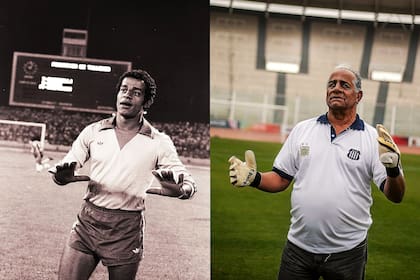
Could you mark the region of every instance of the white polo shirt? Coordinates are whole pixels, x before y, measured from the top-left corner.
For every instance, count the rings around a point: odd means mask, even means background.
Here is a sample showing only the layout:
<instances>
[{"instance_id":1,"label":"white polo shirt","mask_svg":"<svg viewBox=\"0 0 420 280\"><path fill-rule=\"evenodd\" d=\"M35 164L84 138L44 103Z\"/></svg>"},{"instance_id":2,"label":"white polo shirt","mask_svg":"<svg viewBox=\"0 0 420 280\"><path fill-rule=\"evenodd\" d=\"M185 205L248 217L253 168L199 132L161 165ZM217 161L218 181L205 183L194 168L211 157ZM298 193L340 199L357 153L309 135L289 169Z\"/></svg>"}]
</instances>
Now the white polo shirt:
<instances>
[{"instance_id":1,"label":"white polo shirt","mask_svg":"<svg viewBox=\"0 0 420 280\"><path fill-rule=\"evenodd\" d=\"M90 159L90 176L91 180L84 198L89 200L97 206L113 209L134 210L143 210L146 191L151 185L154 178L152 170L160 168L169 168L177 175L184 173L184 184L189 184L195 191L195 183L192 177L180 160L175 147L169 136L152 127L148 121L143 118L143 124L137 134L121 150L115 132L115 118L113 117L89 125L83 129L73 144L71 149L60 163L76 161L81 168Z\"/></svg>"},{"instance_id":2,"label":"white polo shirt","mask_svg":"<svg viewBox=\"0 0 420 280\"><path fill-rule=\"evenodd\" d=\"M387 176L385 168L379 159L376 129L365 123L357 116L356 120L348 129L337 135L328 120L327 114L298 123L291 132L274 162L273 170L285 178L294 180L293 189L291 195L291 223L288 234L288 240L301 248L313 253L334 253L352 249L365 239L369 228L372 222L370 208L372 204L371 187L372 180L382 190Z\"/></svg>"}]
</instances>

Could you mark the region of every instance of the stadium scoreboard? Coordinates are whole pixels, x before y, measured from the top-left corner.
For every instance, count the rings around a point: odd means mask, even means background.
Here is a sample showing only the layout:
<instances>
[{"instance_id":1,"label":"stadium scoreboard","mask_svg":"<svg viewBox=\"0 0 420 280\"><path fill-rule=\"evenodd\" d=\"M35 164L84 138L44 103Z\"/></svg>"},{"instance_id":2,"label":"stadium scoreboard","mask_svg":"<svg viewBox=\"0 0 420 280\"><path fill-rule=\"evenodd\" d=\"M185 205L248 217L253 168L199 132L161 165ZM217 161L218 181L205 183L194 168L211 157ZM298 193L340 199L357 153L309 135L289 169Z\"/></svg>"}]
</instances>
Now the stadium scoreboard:
<instances>
[{"instance_id":1,"label":"stadium scoreboard","mask_svg":"<svg viewBox=\"0 0 420 280\"><path fill-rule=\"evenodd\" d=\"M123 61L93 59L81 57L71 57L19 52L14 52L13 59L10 90L9 105L36 107L44 108L94 112L103 113L109 113L115 111L116 93L116 87L119 77L125 72L131 70L131 62Z\"/></svg>"}]
</instances>

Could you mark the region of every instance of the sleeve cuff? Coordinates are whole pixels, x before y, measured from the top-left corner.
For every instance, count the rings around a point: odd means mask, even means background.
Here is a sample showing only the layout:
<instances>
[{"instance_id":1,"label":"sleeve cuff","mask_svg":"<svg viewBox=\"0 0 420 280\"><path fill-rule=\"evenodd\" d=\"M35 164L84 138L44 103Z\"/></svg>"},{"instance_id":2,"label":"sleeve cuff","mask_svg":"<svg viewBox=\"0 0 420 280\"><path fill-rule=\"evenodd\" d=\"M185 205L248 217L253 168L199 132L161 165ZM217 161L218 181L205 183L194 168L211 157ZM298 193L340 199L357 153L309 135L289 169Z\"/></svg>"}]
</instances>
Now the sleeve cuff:
<instances>
[{"instance_id":1,"label":"sleeve cuff","mask_svg":"<svg viewBox=\"0 0 420 280\"><path fill-rule=\"evenodd\" d=\"M183 192L183 194L177 198L181 199L188 199L193 197L196 192L196 190L195 186L194 186L189 183L184 183L181 188L182 188Z\"/></svg>"},{"instance_id":2,"label":"sleeve cuff","mask_svg":"<svg viewBox=\"0 0 420 280\"><path fill-rule=\"evenodd\" d=\"M288 174L281 170L276 168L277 167L273 167L272 170L273 171L275 172L280 176L290 181L291 181L295 178L294 177Z\"/></svg>"}]
</instances>

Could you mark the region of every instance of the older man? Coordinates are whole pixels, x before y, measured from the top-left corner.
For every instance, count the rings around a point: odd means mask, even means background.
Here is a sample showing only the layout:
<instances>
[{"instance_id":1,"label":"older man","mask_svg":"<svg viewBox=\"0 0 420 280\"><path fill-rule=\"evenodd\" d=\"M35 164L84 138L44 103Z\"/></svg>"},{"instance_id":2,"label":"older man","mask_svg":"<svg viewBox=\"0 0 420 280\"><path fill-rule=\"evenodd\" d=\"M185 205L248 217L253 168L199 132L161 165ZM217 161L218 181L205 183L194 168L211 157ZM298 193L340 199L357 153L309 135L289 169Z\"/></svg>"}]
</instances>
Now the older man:
<instances>
[{"instance_id":1,"label":"older man","mask_svg":"<svg viewBox=\"0 0 420 280\"><path fill-rule=\"evenodd\" d=\"M247 162L243 162L234 156L229 159L231 183L236 186L251 186L267 192L282 192L294 181L291 197L291 224L289 229L278 276L282 280L318 279L322 276L324 280L333 279L364 279L365 267L367 259L367 233L372 222L370 208L372 204L371 185L372 180L390 201L397 203L402 201L405 190L405 182L400 163L400 151L383 126L378 125L376 129L363 121L357 113L356 109L363 96L360 76L353 70L344 66L338 66L331 74L327 82L326 101L328 112L320 116L300 122L295 126L275 159L272 170L267 172L257 172L255 157L252 151L247 151L245 157Z\"/></svg>"}]
</instances>

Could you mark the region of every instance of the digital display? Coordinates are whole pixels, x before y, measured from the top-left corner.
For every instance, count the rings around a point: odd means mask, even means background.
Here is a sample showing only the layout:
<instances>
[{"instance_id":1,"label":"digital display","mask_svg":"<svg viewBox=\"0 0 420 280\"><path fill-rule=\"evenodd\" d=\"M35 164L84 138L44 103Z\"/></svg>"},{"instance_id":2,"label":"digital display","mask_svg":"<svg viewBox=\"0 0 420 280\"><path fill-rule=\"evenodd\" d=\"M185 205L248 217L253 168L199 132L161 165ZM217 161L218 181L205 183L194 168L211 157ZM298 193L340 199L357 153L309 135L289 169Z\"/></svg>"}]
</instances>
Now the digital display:
<instances>
[{"instance_id":1,"label":"digital display","mask_svg":"<svg viewBox=\"0 0 420 280\"><path fill-rule=\"evenodd\" d=\"M69 57L19 52L14 52L9 102L9 105L28 106L47 108L60 108L66 110L86 111L104 113L109 113L115 111L116 91L115 87L120 76L125 72L131 70L131 62L124 61L104 60L75 57Z\"/></svg>"}]
</instances>

